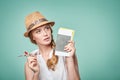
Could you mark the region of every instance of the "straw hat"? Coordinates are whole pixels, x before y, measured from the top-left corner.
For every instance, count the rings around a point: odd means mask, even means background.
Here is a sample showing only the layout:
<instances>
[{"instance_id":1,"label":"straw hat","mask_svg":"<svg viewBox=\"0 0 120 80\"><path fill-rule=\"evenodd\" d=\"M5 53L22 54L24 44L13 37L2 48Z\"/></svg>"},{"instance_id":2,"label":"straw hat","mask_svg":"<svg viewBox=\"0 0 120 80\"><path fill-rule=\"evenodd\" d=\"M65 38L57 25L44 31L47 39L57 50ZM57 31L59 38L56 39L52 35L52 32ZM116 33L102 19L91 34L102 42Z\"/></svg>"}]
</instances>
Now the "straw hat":
<instances>
[{"instance_id":1,"label":"straw hat","mask_svg":"<svg viewBox=\"0 0 120 80\"><path fill-rule=\"evenodd\" d=\"M26 30L27 30L24 34L25 37L28 37L29 32L34 29L40 26L47 24L51 24L53 26L55 22L49 21L39 12L37 11L35 12L34 12L28 15L25 20Z\"/></svg>"}]
</instances>

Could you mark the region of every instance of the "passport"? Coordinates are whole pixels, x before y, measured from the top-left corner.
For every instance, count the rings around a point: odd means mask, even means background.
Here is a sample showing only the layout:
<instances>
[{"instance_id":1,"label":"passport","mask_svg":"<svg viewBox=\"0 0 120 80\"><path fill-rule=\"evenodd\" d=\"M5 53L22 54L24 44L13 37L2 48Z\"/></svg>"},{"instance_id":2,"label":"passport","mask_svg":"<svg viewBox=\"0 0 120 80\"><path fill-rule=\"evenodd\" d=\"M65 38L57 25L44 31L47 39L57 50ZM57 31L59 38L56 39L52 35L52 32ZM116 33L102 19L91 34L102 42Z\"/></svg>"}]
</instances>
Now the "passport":
<instances>
[{"instance_id":1,"label":"passport","mask_svg":"<svg viewBox=\"0 0 120 80\"><path fill-rule=\"evenodd\" d=\"M59 28L57 35L56 43L55 54L55 55L62 56L69 56L69 52L68 54L65 50L64 52L64 47L67 45L69 40L73 40L74 34L75 31L71 29L65 28L61 28L63 27Z\"/></svg>"}]
</instances>

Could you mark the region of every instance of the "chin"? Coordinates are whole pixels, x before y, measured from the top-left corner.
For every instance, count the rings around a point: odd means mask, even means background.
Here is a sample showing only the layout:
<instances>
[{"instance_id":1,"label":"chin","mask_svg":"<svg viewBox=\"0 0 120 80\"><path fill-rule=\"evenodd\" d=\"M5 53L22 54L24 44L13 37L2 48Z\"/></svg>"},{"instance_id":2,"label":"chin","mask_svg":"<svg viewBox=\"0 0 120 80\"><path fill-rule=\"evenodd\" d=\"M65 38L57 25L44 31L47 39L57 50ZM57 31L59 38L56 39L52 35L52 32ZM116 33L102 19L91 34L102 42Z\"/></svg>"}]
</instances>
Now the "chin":
<instances>
[{"instance_id":1,"label":"chin","mask_svg":"<svg viewBox=\"0 0 120 80\"><path fill-rule=\"evenodd\" d=\"M52 43L50 42L45 42L44 45L50 45Z\"/></svg>"}]
</instances>

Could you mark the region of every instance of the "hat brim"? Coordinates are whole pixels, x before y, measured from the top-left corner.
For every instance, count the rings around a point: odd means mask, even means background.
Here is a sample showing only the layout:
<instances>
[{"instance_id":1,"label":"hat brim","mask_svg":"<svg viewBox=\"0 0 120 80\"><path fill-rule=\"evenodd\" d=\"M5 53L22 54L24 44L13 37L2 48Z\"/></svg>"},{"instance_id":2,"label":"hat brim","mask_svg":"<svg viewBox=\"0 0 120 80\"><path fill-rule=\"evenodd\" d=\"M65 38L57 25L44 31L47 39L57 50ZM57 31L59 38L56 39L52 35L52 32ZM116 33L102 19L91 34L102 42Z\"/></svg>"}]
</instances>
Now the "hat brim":
<instances>
[{"instance_id":1,"label":"hat brim","mask_svg":"<svg viewBox=\"0 0 120 80\"><path fill-rule=\"evenodd\" d=\"M44 22L43 22L39 24L38 24L33 27L28 31L27 30L24 34L25 37L28 37L29 32L38 27L42 26L46 24L51 24L51 27L56 23L52 21L50 22L46 21Z\"/></svg>"}]
</instances>

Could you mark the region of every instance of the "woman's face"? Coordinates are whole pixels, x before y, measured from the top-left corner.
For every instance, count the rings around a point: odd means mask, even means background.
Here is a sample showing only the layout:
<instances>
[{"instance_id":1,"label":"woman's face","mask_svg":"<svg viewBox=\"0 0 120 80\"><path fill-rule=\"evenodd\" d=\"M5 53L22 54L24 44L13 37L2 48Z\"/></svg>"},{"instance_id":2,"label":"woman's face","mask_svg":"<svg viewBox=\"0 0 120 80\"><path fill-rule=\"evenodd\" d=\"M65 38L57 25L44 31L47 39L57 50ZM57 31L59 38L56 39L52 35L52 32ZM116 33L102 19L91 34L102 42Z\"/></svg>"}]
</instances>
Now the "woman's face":
<instances>
[{"instance_id":1,"label":"woman's face","mask_svg":"<svg viewBox=\"0 0 120 80\"><path fill-rule=\"evenodd\" d=\"M45 45L43 46L48 45L51 43L51 29L50 25L46 24L48 25L44 25L39 27L32 31L33 39L34 40L35 40L38 45Z\"/></svg>"}]
</instances>

